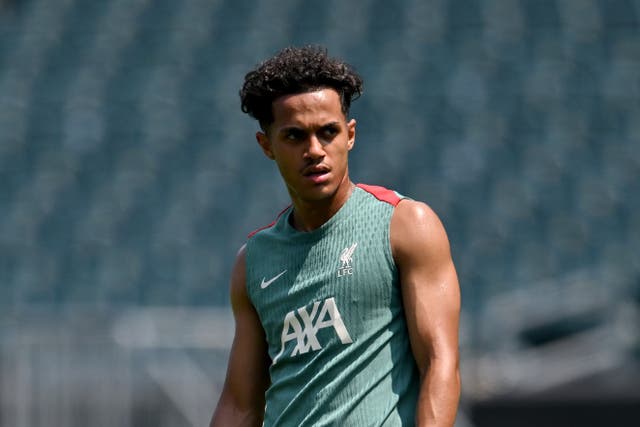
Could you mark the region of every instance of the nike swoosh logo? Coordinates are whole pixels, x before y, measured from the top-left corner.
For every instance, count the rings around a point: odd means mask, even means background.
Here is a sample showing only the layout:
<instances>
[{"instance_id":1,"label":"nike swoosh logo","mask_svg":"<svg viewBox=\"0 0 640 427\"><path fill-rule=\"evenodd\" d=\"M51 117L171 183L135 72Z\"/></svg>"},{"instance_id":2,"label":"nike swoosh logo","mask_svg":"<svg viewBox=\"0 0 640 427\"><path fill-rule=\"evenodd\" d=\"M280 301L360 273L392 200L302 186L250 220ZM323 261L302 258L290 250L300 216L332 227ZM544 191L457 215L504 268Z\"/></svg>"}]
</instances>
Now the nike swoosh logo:
<instances>
[{"instance_id":1,"label":"nike swoosh logo","mask_svg":"<svg viewBox=\"0 0 640 427\"><path fill-rule=\"evenodd\" d=\"M288 271L286 270L283 271L274 277L269 280L268 281L263 278L261 284L261 289L265 289L266 288L272 283L282 276L284 274Z\"/></svg>"}]
</instances>

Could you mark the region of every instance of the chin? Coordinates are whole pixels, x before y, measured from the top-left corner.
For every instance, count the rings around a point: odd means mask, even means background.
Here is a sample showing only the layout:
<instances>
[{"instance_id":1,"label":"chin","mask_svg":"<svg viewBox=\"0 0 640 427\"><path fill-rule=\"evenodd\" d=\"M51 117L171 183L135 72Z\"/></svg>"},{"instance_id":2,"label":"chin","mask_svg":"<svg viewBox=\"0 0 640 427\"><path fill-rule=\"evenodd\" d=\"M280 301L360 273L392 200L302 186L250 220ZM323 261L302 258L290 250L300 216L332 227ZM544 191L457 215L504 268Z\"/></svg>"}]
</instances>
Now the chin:
<instances>
[{"instance_id":1,"label":"chin","mask_svg":"<svg viewBox=\"0 0 640 427\"><path fill-rule=\"evenodd\" d=\"M296 192L299 198L308 201L321 201L329 199L335 195L337 190L337 186L329 184L324 184L322 185L317 185L311 188L304 188Z\"/></svg>"}]
</instances>

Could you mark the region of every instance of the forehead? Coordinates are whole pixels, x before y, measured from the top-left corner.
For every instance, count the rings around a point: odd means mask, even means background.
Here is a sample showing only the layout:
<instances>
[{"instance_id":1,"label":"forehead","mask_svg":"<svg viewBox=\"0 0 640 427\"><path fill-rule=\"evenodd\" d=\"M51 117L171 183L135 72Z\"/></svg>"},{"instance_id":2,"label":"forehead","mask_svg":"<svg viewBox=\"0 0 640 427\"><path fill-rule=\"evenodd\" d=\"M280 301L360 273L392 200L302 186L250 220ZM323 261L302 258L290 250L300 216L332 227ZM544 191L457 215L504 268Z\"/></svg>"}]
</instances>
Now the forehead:
<instances>
[{"instance_id":1,"label":"forehead","mask_svg":"<svg viewBox=\"0 0 640 427\"><path fill-rule=\"evenodd\" d=\"M324 88L314 91L296 94L286 95L276 99L272 104L274 123L281 125L301 123L343 120L345 119L342 109L339 94L333 89Z\"/></svg>"}]
</instances>

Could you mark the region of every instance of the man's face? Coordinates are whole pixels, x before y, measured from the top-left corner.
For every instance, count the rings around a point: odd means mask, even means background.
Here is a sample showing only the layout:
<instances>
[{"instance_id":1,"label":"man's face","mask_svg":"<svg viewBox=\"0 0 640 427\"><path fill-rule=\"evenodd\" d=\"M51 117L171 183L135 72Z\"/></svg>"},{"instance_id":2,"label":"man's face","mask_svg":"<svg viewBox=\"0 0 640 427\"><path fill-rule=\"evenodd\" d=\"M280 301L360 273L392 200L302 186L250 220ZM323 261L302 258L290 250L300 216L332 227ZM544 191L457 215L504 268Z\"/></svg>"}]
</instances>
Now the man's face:
<instances>
[{"instance_id":1,"label":"man's face","mask_svg":"<svg viewBox=\"0 0 640 427\"><path fill-rule=\"evenodd\" d=\"M342 109L338 93L332 89L321 89L312 92L282 96L274 101L272 107L274 120L265 133L259 131L256 136L266 156L275 161L294 202L316 202L332 198L341 189L346 189L350 184L348 176L348 152L352 149L355 139L355 120L347 121Z\"/></svg>"}]
</instances>

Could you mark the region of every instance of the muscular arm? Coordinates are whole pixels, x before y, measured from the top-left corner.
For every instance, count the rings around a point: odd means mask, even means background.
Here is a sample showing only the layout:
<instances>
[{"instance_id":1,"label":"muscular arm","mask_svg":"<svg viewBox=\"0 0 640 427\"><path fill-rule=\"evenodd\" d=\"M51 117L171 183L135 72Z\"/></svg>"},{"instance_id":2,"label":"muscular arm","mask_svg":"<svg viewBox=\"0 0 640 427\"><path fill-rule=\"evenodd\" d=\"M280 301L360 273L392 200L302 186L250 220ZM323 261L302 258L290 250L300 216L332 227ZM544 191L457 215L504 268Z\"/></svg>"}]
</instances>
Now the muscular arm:
<instances>
[{"instance_id":1,"label":"muscular arm","mask_svg":"<svg viewBox=\"0 0 640 427\"><path fill-rule=\"evenodd\" d=\"M243 247L239 252L232 272L231 285L231 303L235 321L235 334L229 358L227 374L222 393L210 424L211 427L243 426L261 426L264 415L265 399L264 395L269 383L268 369L270 361L268 355L264 333L257 314L249 299L246 288L245 263L245 252Z\"/></svg>"},{"instance_id":2,"label":"muscular arm","mask_svg":"<svg viewBox=\"0 0 640 427\"><path fill-rule=\"evenodd\" d=\"M421 387L416 415L417 426L454 426L460 392L458 337L460 306L460 294L457 276L450 252L449 243L444 228L435 213L425 204L405 199L396 207L391 225L391 245L399 271L406 317L412 350L421 376Z\"/></svg>"}]
</instances>

